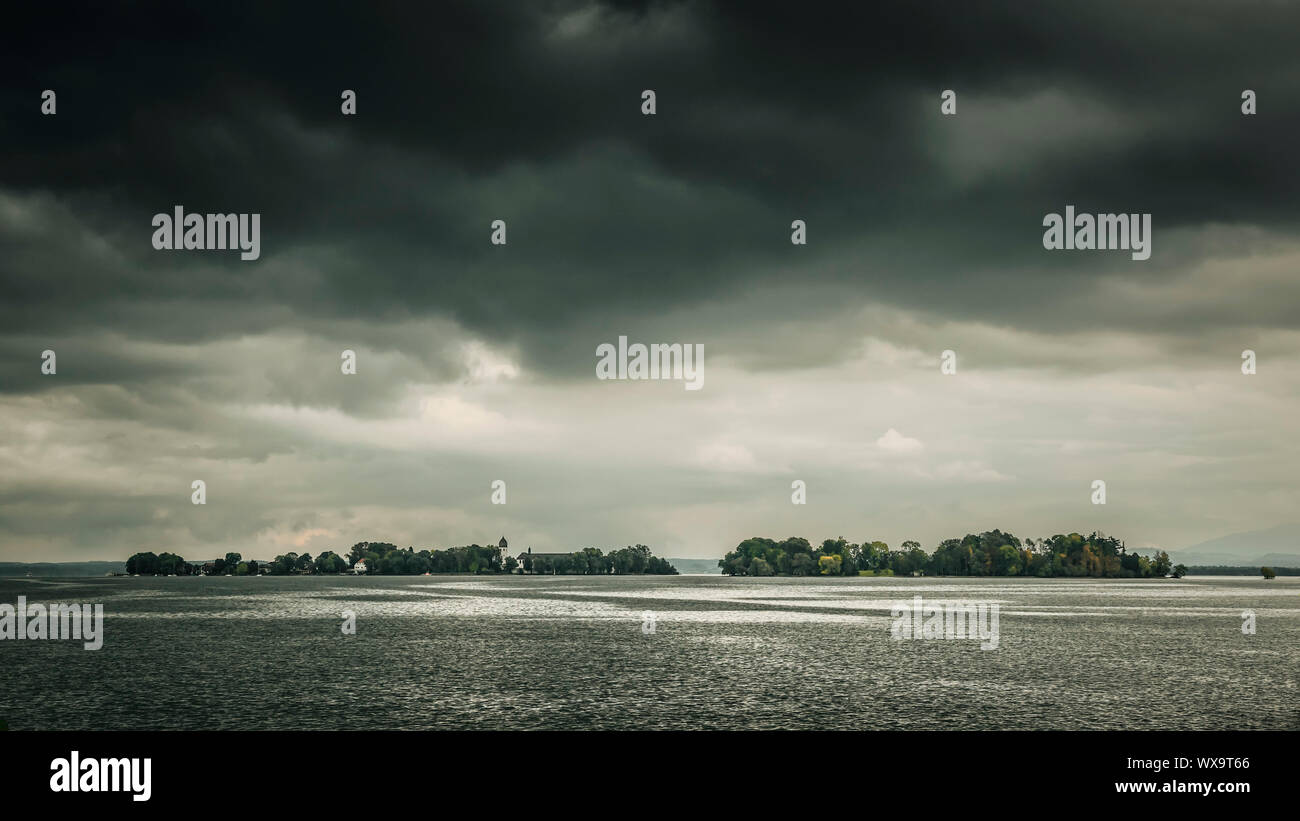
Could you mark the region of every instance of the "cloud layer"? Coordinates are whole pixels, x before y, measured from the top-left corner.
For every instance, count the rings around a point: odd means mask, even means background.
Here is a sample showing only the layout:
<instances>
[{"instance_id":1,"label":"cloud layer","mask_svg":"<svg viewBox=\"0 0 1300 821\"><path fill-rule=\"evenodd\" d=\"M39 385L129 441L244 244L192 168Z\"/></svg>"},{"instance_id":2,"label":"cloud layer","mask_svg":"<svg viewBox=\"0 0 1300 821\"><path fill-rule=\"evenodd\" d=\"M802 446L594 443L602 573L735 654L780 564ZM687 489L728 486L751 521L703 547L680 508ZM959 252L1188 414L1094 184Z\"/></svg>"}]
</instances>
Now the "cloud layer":
<instances>
[{"instance_id":1,"label":"cloud layer","mask_svg":"<svg viewBox=\"0 0 1300 821\"><path fill-rule=\"evenodd\" d=\"M1270 4L1104 3L1037 11L1017 3L778 6L743 3L468 3L226 15L187 9L94 9L72 21L15 9L0 135L0 559L118 558L137 549L174 550L190 557L342 548L367 537L430 547L498 538L547 550L646 542L662 555L715 556L752 534L933 541L996 525L1026 535L1100 528L1140 545L1176 546L1285 521L1293 508L1300 293L1294 136L1300 129L1300 69L1292 42L1300 10ZM686 393L678 383L596 381L594 349L623 335L636 341L703 343L708 364L704 391ZM154 251L150 218L179 204L194 212L260 212L263 257ZM1043 250L1042 216L1071 204L1081 211L1152 213L1153 256ZM192 479L208 481L208 505L188 504ZM1108 505L1091 506L1090 482L1108 480ZM339 114L341 90L357 91L357 116ZM44 88L58 91L58 114L38 113ZM789 243L791 220L807 221L808 245ZM957 115L940 115L939 92L957 91ZM509 503L490 505L491 480L507 481ZM808 482L808 505L790 505L792 480ZM1242 350L1258 352L1258 375L1240 374ZM508 222L508 245L488 242L494 219ZM958 374L939 374L939 353L956 351ZM339 373L342 350L358 352L357 375ZM658 113L641 116L641 90L656 90ZM1245 88L1259 94L1258 115L1239 112ZM58 375L40 373L44 349L57 351Z\"/></svg>"}]
</instances>

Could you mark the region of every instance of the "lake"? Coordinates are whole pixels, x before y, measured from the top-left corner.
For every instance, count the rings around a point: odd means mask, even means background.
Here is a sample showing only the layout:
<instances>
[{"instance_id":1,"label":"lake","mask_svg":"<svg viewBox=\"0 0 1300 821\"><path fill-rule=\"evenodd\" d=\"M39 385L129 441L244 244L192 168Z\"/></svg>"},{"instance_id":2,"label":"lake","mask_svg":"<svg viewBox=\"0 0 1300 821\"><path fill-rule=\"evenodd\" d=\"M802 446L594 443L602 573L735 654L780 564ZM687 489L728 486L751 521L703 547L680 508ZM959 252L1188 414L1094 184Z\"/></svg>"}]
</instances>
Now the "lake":
<instances>
[{"instance_id":1,"label":"lake","mask_svg":"<svg viewBox=\"0 0 1300 821\"><path fill-rule=\"evenodd\" d=\"M0 641L0 716L16 729L1233 729L1300 729L1300 578L1205 577L1170 580L899 578L556 577L376 577L0 579L0 603L104 603L103 649L86 652L79 641ZM999 646L984 651L975 640L894 640L891 607L919 595L927 601L968 600L999 605ZM1244 610L1256 614L1256 634L1242 634ZM344 610L355 613L356 635L343 634Z\"/></svg>"}]
</instances>

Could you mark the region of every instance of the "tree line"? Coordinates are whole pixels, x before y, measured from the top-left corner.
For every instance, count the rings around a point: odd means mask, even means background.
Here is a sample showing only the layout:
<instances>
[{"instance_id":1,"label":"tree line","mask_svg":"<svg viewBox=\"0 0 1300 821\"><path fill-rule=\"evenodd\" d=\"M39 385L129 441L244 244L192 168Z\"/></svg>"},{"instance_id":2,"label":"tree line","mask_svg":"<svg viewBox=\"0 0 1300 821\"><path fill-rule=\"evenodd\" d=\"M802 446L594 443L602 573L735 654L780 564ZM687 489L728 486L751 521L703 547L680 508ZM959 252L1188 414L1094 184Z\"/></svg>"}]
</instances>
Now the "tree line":
<instances>
[{"instance_id":1,"label":"tree line","mask_svg":"<svg viewBox=\"0 0 1300 821\"><path fill-rule=\"evenodd\" d=\"M569 554L522 554L521 570L526 573L594 575L638 575L642 574L675 575L679 572L665 559L653 556L648 547L639 544L612 551L606 554L597 548L589 548Z\"/></svg>"},{"instance_id":2,"label":"tree line","mask_svg":"<svg viewBox=\"0 0 1300 821\"><path fill-rule=\"evenodd\" d=\"M606 552L598 548L588 548L570 553L535 554L525 553L518 558L510 555L503 556L497 547L474 545L438 550L401 549L389 543L362 542L353 546L348 556L349 567L365 560L368 573L384 575L421 575L425 573L517 573L599 575L650 574L677 574L676 569L666 560L652 555L649 547L640 544Z\"/></svg>"},{"instance_id":3,"label":"tree line","mask_svg":"<svg viewBox=\"0 0 1300 821\"><path fill-rule=\"evenodd\" d=\"M782 575L805 576L815 575L836 576L872 575L995 576L1152 578L1169 576L1180 577L1188 571L1184 565L1173 565L1167 553L1161 550L1151 557L1127 551L1123 541L1095 532L1087 536L1075 533L1036 540L1024 540L997 530L944 540L929 553L916 541L907 540L897 550L882 541L865 541L855 545L842 538L826 540L816 548L805 539L793 537L780 541L760 537L748 538L718 561L724 575L769 576Z\"/></svg>"},{"instance_id":4,"label":"tree line","mask_svg":"<svg viewBox=\"0 0 1300 821\"><path fill-rule=\"evenodd\" d=\"M126 573L133 575L201 575L205 565L188 563L183 557L176 554L165 552L161 554L150 552L142 552L131 555L126 562ZM213 574L226 575L257 575L263 570L256 561L244 561L240 554L232 552L213 561Z\"/></svg>"},{"instance_id":5,"label":"tree line","mask_svg":"<svg viewBox=\"0 0 1300 821\"><path fill-rule=\"evenodd\" d=\"M368 574L389 575L517 573L576 574L584 575L677 574L676 569L665 559L653 556L649 548L640 544L606 552L595 547L571 553L524 554L522 563L513 556L506 555L496 546L471 545L441 549L416 551L413 547L401 548L385 542L358 542L343 556L327 550L313 558L309 553L288 552L260 566L256 561L244 561L240 554L232 552L211 563L212 575L286 575L347 573L363 561ZM126 562L127 573L134 575L197 575L204 573L204 565L189 564L177 554L144 552L132 555Z\"/></svg>"}]
</instances>

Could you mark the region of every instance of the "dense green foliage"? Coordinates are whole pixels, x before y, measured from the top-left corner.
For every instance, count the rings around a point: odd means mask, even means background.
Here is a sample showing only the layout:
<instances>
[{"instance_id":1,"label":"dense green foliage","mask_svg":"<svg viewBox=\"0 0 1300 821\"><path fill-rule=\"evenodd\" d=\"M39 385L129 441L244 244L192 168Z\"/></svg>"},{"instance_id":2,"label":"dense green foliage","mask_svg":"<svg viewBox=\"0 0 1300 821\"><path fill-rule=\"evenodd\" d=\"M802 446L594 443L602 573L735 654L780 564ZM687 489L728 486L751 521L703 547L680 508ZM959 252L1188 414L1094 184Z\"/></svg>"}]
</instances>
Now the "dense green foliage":
<instances>
[{"instance_id":1,"label":"dense green foliage","mask_svg":"<svg viewBox=\"0 0 1300 821\"><path fill-rule=\"evenodd\" d=\"M287 553L279 556L262 568L254 561L244 561L239 553L228 553L205 568L213 575L258 575L336 574L347 572L364 560L367 573L381 575L421 575L425 573L532 573L599 575L655 574L672 575L678 573L667 560L651 555L650 549L643 545L631 546L605 553L596 547L566 554L524 554L522 563L514 556L503 556L499 547L471 545L440 550L417 550L380 542L358 542L344 557L327 550L314 558L309 554ZM143 575L187 575L204 573L205 566L189 564L175 554L146 552L132 555L126 562L127 573Z\"/></svg>"},{"instance_id":2,"label":"dense green foliage","mask_svg":"<svg viewBox=\"0 0 1300 821\"><path fill-rule=\"evenodd\" d=\"M368 574L391 575L420 575L424 573L496 573L502 571L502 557L498 548L494 546L481 546L476 544L439 550L415 550L411 547L402 549L390 543L374 542L361 542L354 545L348 553L346 564L351 567L364 560Z\"/></svg>"},{"instance_id":3,"label":"dense green foliage","mask_svg":"<svg viewBox=\"0 0 1300 821\"><path fill-rule=\"evenodd\" d=\"M1085 577L1143 578L1168 576L1174 569L1166 552L1161 551L1151 558L1127 551L1122 541L1096 533L1086 536L1074 533L1024 542L1010 534L997 530L945 540L929 554L915 541L905 541L897 551L878 540L852 544L843 539L827 539L816 549L806 539L794 537L779 542L758 537L745 540L718 562L725 574L759 576L782 575L887 575ZM1178 573L1187 572L1180 564Z\"/></svg>"},{"instance_id":4,"label":"dense green foliage","mask_svg":"<svg viewBox=\"0 0 1300 821\"><path fill-rule=\"evenodd\" d=\"M639 544L612 551L606 555L598 548L589 548L569 554L521 554L521 569L526 573L594 575L637 575L642 574L675 575L679 572L665 559L653 556L648 547Z\"/></svg>"},{"instance_id":5,"label":"dense green foliage","mask_svg":"<svg viewBox=\"0 0 1300 821\"><path fill-rule=\"evenodd\" d=\"M127 574L150 575L198 575L204 573L204 567L186 562L181 556L165 552L159 555L149 552L142 552L130 556L125 564ZM225 557L217 559L212 563L211 571L213 575L258 575L260 571L257 561L244 562L239 553L227 553Z\"/></svg>"},{"instance_id":6,"label":"dense green foliage","mask_svg":"<svg viewBox=\"0 0 1300 821\"><path fill-rule=\"evenodd\" d=\"M327 551L313 560L309 554L300 555L292 553L276 557L270 568L271 574L345 572L364 560L367 573L382 575L413 575L449 573L511 573L516 572L558 574L673 574L677 573L666 560L651 555L649 548L642 545L615 550L607 554L596 548L589 548L569 554L522 554L522 562L514 556L505 555L495 546L470 545L439 550L415 550L412 546L402 549L390 543L360 542L352 547L346 558Z\"/></svg>"},{"instance_id":7,"label":"dense green foliage","mask_svg":"<svg viewBox=\"0 0 1300 821\"><path fill-rule=\"evenodd\" d=\"M127 574L152 575L158 574L165 575L189 575L195 571L194 567L185 562L183 558L177 555L165 552L160 555L149 552L133 554L126 562L126 570Z\"/></svg>"}]
</instances>

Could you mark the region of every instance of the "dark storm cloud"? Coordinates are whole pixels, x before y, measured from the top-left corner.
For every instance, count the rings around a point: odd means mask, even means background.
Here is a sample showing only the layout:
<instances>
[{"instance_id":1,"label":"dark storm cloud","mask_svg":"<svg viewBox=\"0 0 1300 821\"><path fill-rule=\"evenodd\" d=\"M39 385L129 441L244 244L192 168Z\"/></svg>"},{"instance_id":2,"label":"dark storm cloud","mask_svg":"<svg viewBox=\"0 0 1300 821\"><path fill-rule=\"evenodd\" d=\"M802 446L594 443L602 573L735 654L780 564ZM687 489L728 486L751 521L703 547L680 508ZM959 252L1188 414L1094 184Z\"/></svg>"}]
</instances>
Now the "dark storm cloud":
<instances>
[{"instance_id":1,"label":"dark storm cloud","mask_svg":"<svg viewBox=\"0 0 1300 821\"><path fill-rule=\"evenodd\" d=\"M586 370L554 328L588 329L592 335L641 311L662 312L793 277L940 316L1061 328L1111 319L1052 314L1065 295L1090 287L1099 272L1147 278L1171 276L1170 260L1195 261L1166 246L1175 228L1244 223L1290 234L1297 213L1293 135L1300 130L1299 80L1290 42L1300 10L1263 5L1101 3L1047 8L1016 3L861 6L722 4L477 3L263 9L239 16L196 7L90 9L71 17L15 10L17 41L0 59L6 78L0 173L11 213L0 225L6 328L57 332L103 326L144 338L194 341L339 318L451 317L475 333L526 343L523 356L546 370ZM1093 211L1152 211L1157 255L1146 264L1042 252L1040 220L1068 203ZM191 210L262 212L264 256L259 263L152 251L148 219L180 202ZM791 249L788 222L797 216L810 222L810 247ZM497 217L510 223L510 246L491 248L487 225ZM58 116L37 115L37 93L48 86L59 92ZM659 115L641 117L638 94L647 87L659 93ZM939 116L938 91L958 90L958 117ZM359 116L338 115L342 88L359 92ZM1260 115L1239 115L1240 90L1260 93Z\"/></svg>"},{"instance_id":2,"label":"dark storm cloud","mask_svg":"<svg viewBox=\"0 0 1300 821\"><path fill-rule=\"evenodd\" d=\"M343 548L369 537L428 547L497 538L558 549L642 541L661 554L709 556L758 531L933 541L981 524L1039 536L1049 528L1107 527L1138 543L1176 545L1285 520L1294 506L1297 264L1294 138L1300 127L1300 67L1292 44L1300 9L1272 3L858 4L479 2L322 4L229 10L195 5L7 9L0 117L0 553L5 558L120 558L138 549L179 550L189 558ZM707 388L592 380L593 349L622 336L705 344ZM262 257L153 251L151 217L178 204L191 211L261 213ZM1041 219L1070 205L1094 212L1151 212L1153 257L1044 251ZM816 523L788 500L793 478L807 479ZM1084 491L1098 475L1113 481L1109 507L1096 509ZM1246 347L1259 349L1259 377L1243 376L1237 356ZM939 376L936 357L956 348L962 376ZM489 245L491 220L508 220L509 245ZM509 481L510 505L489 503L489 482ZM38 114L43 88L58 90L58 115ZM343 88L359 92L357 117L338 112ZM958 116L939 114L942 89L958 91ZM789 244L794 218L808 221L809 246ZM1259 92L1259 114L1240 115L1243 88ZM40 374L38 355L56 349L58 376ZM658 92L658 115L640 115L640 92ZM342 349L358 352L358 374L339 374ZM194 478L208 482L208 504L189 503Z\"/></svg>"}]
</instances>

